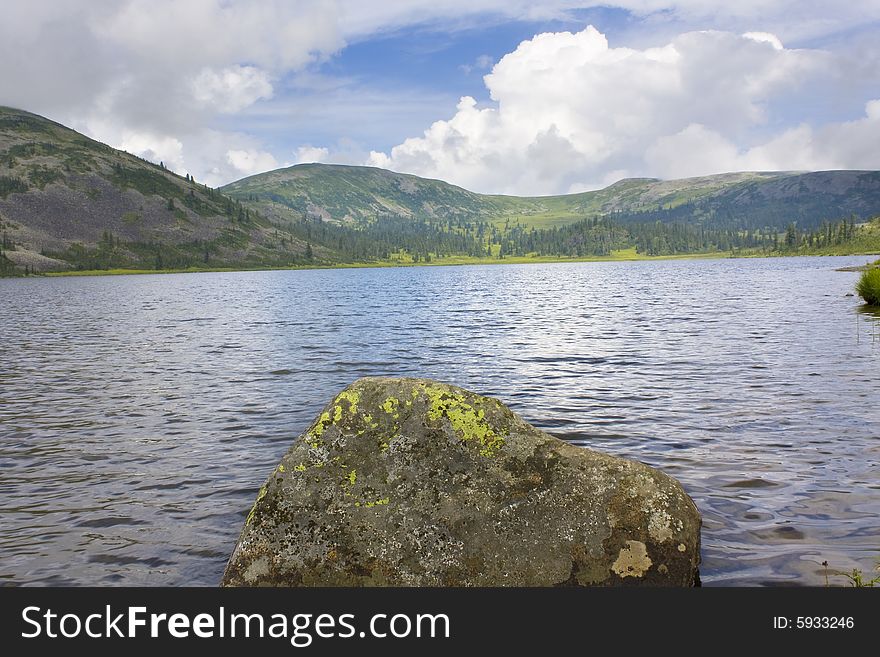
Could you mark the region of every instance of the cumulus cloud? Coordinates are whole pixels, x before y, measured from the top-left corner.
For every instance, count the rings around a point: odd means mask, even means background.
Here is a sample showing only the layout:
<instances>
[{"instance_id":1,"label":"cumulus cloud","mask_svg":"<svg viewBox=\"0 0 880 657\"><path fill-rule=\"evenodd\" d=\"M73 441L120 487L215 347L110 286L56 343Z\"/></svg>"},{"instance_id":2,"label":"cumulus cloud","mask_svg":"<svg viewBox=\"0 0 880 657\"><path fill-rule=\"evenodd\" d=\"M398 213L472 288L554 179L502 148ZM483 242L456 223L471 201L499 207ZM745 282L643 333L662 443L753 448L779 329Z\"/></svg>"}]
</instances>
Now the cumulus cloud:
<instances>
[{"instance_id":1,"label":"cumulus cloud","mask_svg":"<svg viewBox=\"0 0 880 657\"><path fill-rule=\"evenodd\" d=\"M806 120L744 147L736 145L735 135L727 137L700 124L690 124L675 135L658 137L647 151L644 159L648 169L662 171L667 177L683 177L738 170L808 170L831 169L876 169L880 167L880 100L871 100L863 105L863 114L849 121L812 125ZM839 80L825 80L832 89ZM821 88L817 88L815 93L822 93ZM775 49L780 49L768 39Z\"/></svg>"},{"instance_id":2,"label":"cumulus cloud","mask_svg":"<svg viewBox=\"0 0 880 657\"><path fill-rule=\"evenodd\" d=\"M784 47L780 39L775 34L764 32L745 32L742 37L748 38L760 43L762 42L770 44L775 50L783 50Z\"/></svg>"},{"instance_id":3,"label":"cumulus cloud","mask_svg":"<svg viewBox=\"0 0 880 657\"><path fill-rule=\"evenodd\" d=\"M330 156L329 149L325 147L316 147L309 145L298 146L296 153L296 164L305 163L327 162Z\"/></svg>"},{"instance_id":4,"label":"cumulus cloud","mask_svg":"<svg viewBox=\"0 0 880 657\"><path fill-rule=\"evenodd\" d=\"M431 126L425 135L386 153L374 153L370 161L427 171L459 171L462 180L487 189L505 188L506 167L534 164L531 175L509 181L532 191L577 189L604 181L614 172L625 174L646 170L646 160L623 156L629 146L662 162L664 145L715 135L735 146L739 155L765 145L763 158L782 151L777 139L794 144L807 131L813 147L828 132L804 115L780 119L773 103L793 88L803 88L812 76L832 85L823 96L852 111L844 118L858 125L865 93L853 104L854 91L838 81L848 72L876 88L877 50L870 43L865 49L876 56L842 63L823 51L791 50L790 44L866 28L880 18L880 0L844 4L795 0L746 0L721 4L707 0L541 0L386 0L381 3L313 0L31 0L5 3L0 28L0 103L39 112L117 147L127 147L208 181L227 182L240 171L227 158L227 151L264 152L270 145L243 134L240 119L270 103L298 107L289 86L292 77L334 56L344 45L411 28L451 31L513 20L573 19L585 7L615 7L631 13L633 28L621 28L632 48L611 48L595 35L540 35L493 65L488 54L465 64L470 73L492 71L485 80L493 103L464 101L454 116ZM426 104L441 105L424 97L400 100L397 108L375 113L358 127L364 150L419 134L424 124L409 128ZM320 114L335 120L340 111L316 90ZM303 113L293 113L278 122L288 131L303 124ZM756 142L755 128L775 123L786 126ZM730 31L685 34L674 39L656 36L686 33L697 25ZM332 141L330 129L318 136L303 134L300 141ZM339 155L332 146L326 159L352 158L353 148ZM335 130L348 136L349 116ZM384 89L369 89L373 97L385 96ZM714 136L719 155L728 152ZM841 124L842 135L858 130ZM421 102L420 110L403 104Z\"/></svg>"},{"instance_id":5,"label":"cumulus cloud","mask_svg":"<svg viewBox=\"0 0 880 657\"><path fill-rule=\"evenodd\" d=\"M229 150L226 154L226 161L242 174L249 176L278 168L278 162L271 153L253 150Z\"/></svg>"},{"instance_id":6,"label":"cumulus cloud","mask_svg":"<svg viewBox=\"0 0 880 657\"><path fill-rule=\"evenodd\" d=\"M222 112L271 95L270 76L302 67L315 60L328 57L344 45L335 7L311 0L244 2L240 0L194 0L184 3L167 0L130 0L124 3L102 0L57 3L44 0L34 0L5 7L0 32L0 79L4 80L0 100L47 111L72 107L92 109L97 95L114 96L121 110L127 107L123 100L174 102L166 107L191 109L193 105L205 107L215 102ZM166 111L160 119L173 125L180 111Z\"/></svg>"},{"instance_id":7,"label":"cumulus cloud","mask_svg":"<svg viewBox=\"0 0 880 657\"><path fill-rule=\"evenodd\" d=\"M185 165L183 155L183 144L174 137L158 135L147 133L129 133L121 139L120 145L122 149L145 159L155 162L162 162L167 168L177 171L185 171Z\"/></svg>"},{"instance_id":8,"label":"cumulus cloud","mask_svg":"<svg viewBox=\"0 0 880 657\"><path fill-rule=\"evenodd\" d=\"M463 97L453 117L433 123L420 137L409 138L386 153L372 153L368 161L374 165L447 180L471 189L487 192L549 194L605 186L610 175L678 177L744 169L777 169L869 166L880 169L880 153L875 115L880 108L870 103L865 116L852 122L814 127L805 119L793 129L772 130L781 111L790 112L792 94L835 93L839 102L856 106L860 114L864 101L847 86L845 66L830 53L818 50L786 49L774 35L753 33L746 36L716 31L686 32L662 47L639 49L610 47L604 35L591 26L578 33L544 33L521 43L515 51L504 56L484 79L493 105L481 107L472 97Z\"/></svg>"},{"instance_id":9,"label":"cumulus cloud","mask_svg":"<svg viewBox=\"0 0 880 657\"><path fill-rule=\"evenodd\" d=\"M815 128L805 123L787 130L769 141L747 150L742 157L744 168L767 169L783 168L780 163L788 163L787 168L800 170L819 169L880 169L880 100L872 100L865 104L864 115L851 121L827 124Z\"/></svg>"},{"instance_id":10,"label":"cumulus cloud","mask_svg":"<svg viewBox=\"0 0 880 657\"><path fill-rule=\"evenodd\" d=\"M189 0L183 3L170 0L73 0L66 2L32 0L27 3L6 3L0 23L0 103L34 111L86 132L90 136L150 159L163 160L169 168L224 182L239 169L225 158L226 151L249 151L260 146L236 133L234 125L225 125L226 148L218 151L215 141L218 125L224 116L235 115L274 94L273 80L329 57L345 45L335 5L315 0ZM261 166L269 159L259 156L247 166ZM218 162L207 164L207 153L220 157ZM248 161L246 157L233 157L239 165Z\"/></svg>"},{"instance_id":11,"label":"cumulus cloud","mask_svg":"<svg viewBox=\"0 0 880 657\"><path fill-rule=\"evenodd\" d=\"M224 113L235 113L251 105L258 100L271 98L273 91L273 87L266 72L251 66L242 66L236 65L223 68L219 71L206 67L193 79L192 86L194 99L204 106L211 106Z\"/></svg>"}]
</instances>

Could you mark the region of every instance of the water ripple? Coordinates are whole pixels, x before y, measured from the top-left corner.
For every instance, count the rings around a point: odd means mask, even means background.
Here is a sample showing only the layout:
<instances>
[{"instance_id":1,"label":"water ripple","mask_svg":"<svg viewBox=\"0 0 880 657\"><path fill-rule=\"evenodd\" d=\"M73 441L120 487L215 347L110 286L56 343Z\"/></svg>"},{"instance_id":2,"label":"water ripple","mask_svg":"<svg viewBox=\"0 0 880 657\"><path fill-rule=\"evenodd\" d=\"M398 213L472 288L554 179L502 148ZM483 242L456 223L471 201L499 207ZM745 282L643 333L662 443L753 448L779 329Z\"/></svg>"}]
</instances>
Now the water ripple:
<instances>
[{"instance_id":1,"label":"water ripple","mask_svg":"<svg viewBox=\"0 0 880 657\"><path fill-rule=\"evenodd\" d=\"M880 546L880 483L880 411L876 402L880 381L880 316L862 311L850 292L857 274L832 271L838 266L865 262L865 258L815 258L231 273L124 277L0 280L4 319L0 324L0 579L5 583L55 585L216 585L256 491L291 441L340 388L362 375L412 375L438 378L498 397L538 426L568 441L658 466L682 481L704 515L702 580L706 585L824 585L823 560L839 570L871 569Z\"/></svg>"}]
</instances>

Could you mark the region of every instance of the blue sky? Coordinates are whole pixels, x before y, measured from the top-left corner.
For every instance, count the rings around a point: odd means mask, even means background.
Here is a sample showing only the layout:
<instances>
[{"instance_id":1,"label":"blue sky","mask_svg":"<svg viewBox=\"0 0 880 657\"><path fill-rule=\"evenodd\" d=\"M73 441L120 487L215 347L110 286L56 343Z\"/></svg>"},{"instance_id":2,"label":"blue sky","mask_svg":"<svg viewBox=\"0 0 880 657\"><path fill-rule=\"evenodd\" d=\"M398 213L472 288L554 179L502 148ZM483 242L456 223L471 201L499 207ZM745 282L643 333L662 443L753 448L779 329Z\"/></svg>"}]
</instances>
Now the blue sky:
<instances>
[{"instance_id":1,"label":"blue sky","mask_svg":"<svg viewBox=\"0 0 880 657\"><path fill-rule=\"evenodd\" d=\"M383 2L299 0L67 0L35 0L6 7L0 30L0 102L41 113L106 142L217 185L258 172L306 161L372 165L444 179L481 192L548 194L598 188L628 176L679 177L748 169L880 168L880 0L846 4L808 0L741 0L738 4L691 0L613 0L604 4L566 0L387 0Z\"/></svg>"},{"instance_id":2,"label":"blue sky","mask_svg":"<svg viewBox=\"0 0 880 657\"><path fill-rule=\"evenodd\" d=\"M581 29L590 23L607 25L611 29L629 23L630 15L626 11L607 9L578 10L571 18L536 21L511 21L489 16L483 21L458 25L436 24L410 26L356 40L306 73L293 73L284 82L287 93L252 110L249 117L228 117L225 128L246 125L249 132L265 135L279 151L286 148L292 153L302 144L327 146L346 141L349 148L355 146L367 153L371 150L389 150L408 136L418 133L433 121L453 114L461 96L472 96L484 105L491 103L483 78L493 64L523 41L539 33ZM282 110L301 96L315 102L300 110L295 124L287 123L291 113ZM266 121L272 121L272 128L263 130ZM370 121L360 121L367 110ZM273 104L278 106L281 117L274 111Z\"/></svg>"}]
</instances>

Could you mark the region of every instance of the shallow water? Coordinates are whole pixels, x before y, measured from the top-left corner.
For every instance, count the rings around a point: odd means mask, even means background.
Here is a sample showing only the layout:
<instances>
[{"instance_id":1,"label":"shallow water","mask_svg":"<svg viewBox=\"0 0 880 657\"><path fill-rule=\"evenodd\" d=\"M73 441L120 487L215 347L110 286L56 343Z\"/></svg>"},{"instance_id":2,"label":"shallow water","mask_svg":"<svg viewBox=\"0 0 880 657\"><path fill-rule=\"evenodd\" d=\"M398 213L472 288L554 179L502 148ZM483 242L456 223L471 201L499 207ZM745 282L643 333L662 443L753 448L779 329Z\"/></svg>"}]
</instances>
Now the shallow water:
<instances>
[{"instance_id":1,"label":"shallow water","mask_svg":"<svg viewBox=\"0 0 880 657\"><path fill-rule=\"evenodd\" d=\"M675 261L294 271L0 280L0 580L12 584L215 585L258 488L290 443L334 394L360 375L409 375L433 377L498 397L539 427L570 441L658 466L682 481L704 516L702 580L705 585L824 584L823 559L838 570L871 569L880 553L880 317L860 311L859 298L847 297L858 275L833 269L869 261L869 257Z\"/></svg>"}]
</instances>

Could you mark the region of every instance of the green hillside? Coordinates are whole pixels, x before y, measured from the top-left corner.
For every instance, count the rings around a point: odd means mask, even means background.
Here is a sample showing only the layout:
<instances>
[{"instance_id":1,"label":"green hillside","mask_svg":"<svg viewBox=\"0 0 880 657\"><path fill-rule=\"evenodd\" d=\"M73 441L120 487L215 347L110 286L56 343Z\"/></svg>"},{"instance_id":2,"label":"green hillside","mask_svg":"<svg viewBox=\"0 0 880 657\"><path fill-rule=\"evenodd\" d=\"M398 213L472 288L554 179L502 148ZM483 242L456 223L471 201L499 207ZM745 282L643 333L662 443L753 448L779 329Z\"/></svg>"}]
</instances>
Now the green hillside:
<instances>
[{"instance_id":1,"label":"green hillside","mask_svg":"<svg viewBox=\"0 0 880 657\"><path fill-rule=\"evenodd\" d=\"M861 219L880 213L880 171L778 172L742 172L668 181L653 179L625 179L601 190L561 196L525 197L476 194L447 183L373 168L308 163L257 175L223 186L222 191L275 220L284 221L303 218L353 224L385 215L430 220L462 219L487 221L498 226L514 224L539 228L566 225L591 216L612 215L618 222L682 222L721 228L784 230L793 221L802 229L818 227L822 222L854 214Z\"/></svg>"},{"instance_id":2,"label":"green hillside","mask_svg":"<svg viewBox=\"0 0 880 657\"><path fill-rule=\"evenodd\" d=\"M880 171L737 173L680 180L628 179L601 190L570 195L529 198L478 194L444 182L372 168L315 164L295 166L246 178L217 190L86 137L59 124L24 111L0 107L0 276L71 270L157 270L481 262L597 258L674 257L699 254L769 254L880 252L878 224L863 220L880 214Z\"/></svg>"},{"instance_id":3,"label":"green hillside","mask_svg":"<svg viewBox=\"0 0 880 657\"><path fill-rule=\"evenodd\" d=\"M445 182L369 167L321 164L303 164L252 176L224 186L221 191L257 209L266 216L284 221L296 218L309 218L342 223L352 223L392 215L431 220L444 219L481 219L496 222L521 222L526 225L544 227L569 223L584 217L615 212L637 212L677 206L731 189L748 182L768 180L788 175L779 173L762 174L754 173L730 174L677 181L662 181L654 179L629 179L620 181L602 190L569 195L530 197L478 194Z\"/></svg>"},{"instance_id":4,"label":"green hillside","mask_svg":"<svg viewBox=\"0 0 880 657\"><path fill-rule=\"evenodd\" d=\"M514 198L483 196L444 182L368 167L315 164L305 164L252 176L225 186L223 192L256 208L268 217L285 220L302 217L342 223L351 223L392 215L427 218L474 217L488 214L501 215L511 203L518 207L522 200Z\"/></svg>"},{"instance_id":5,"label":"green hillside","mask_svg":"<svg viewBox=\"0 0 880 657\"><path fill-rule=\"evenodd\" d=\"M2 268L36 271L117 267L164 268L194 266L257 266L294 263L304 258L308 242L282 231L238 202L195 181L91 139L41 116L0 106L0 248Z\"/></svg>"}]
</instances>

